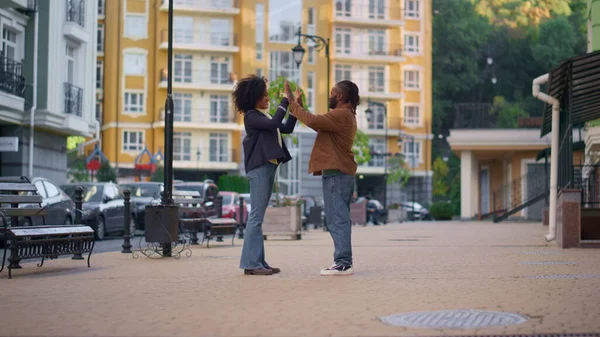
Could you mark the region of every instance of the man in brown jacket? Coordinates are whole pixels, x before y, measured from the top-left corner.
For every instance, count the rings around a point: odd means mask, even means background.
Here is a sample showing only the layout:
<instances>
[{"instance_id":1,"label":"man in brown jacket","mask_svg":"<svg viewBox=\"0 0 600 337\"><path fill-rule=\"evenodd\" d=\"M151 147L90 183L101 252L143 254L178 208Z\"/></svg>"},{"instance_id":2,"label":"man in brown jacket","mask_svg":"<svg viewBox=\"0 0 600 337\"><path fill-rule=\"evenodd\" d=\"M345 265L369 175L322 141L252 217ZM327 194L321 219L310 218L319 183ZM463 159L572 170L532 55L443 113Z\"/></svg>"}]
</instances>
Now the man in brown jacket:
<instances>
[{"instance_id":1,"label":"man in brown jacket","mask_svg":"<svg viewBox=\"0 0 600 337\"><path fill-rule=\"evenodd\" d=\"M350 205L354 188L357 165L354 159L354 154L352 148L357 128L356 117L356 108L360 102L358 86L350 81L341 81L332 88L329 99L330 112L320 115L310 113L292 99L293 95L288 83L285 84L285 91L290 103L290 113L318 133L314 144L309 163L309 173L317 176L322 175L324 204L325 212L328 228L334 242L334 263L331 267L321 270L321 275L353 275L352 261Z\"/></svg>"}]
</instances>

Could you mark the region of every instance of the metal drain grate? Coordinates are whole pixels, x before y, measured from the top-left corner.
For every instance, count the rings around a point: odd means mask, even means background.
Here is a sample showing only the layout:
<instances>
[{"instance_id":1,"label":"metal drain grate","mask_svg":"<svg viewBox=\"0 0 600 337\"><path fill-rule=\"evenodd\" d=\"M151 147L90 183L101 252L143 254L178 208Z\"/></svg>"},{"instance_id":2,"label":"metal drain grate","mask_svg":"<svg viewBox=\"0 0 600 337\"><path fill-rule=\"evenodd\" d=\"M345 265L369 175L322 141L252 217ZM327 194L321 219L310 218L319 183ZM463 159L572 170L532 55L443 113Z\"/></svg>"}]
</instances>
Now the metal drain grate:
<instances>
[{"instance_id":1,"label":"metal drain grate","mask_svg":"<svg viewBox=\"0 0 600 337\"><path fill-rule=\"evenodd\" d=\"M529 255L552 255L556 254L556 255L560 254L564 254L561 252L557 252L553 251L547 252L536 251L533 251L529 252L522 252L522 254Z\"/></svg>"},{"instance_id":2,"label":"metal drain grate","mask_svg":"<svg viewBox=\"0 0 600 337\"><path fill-rule=\"evenodd\" d=\"M543 275L527 276L524 278L537 279L583 279L596 278L600 278L600 274L546 274L548 275Z\"/></svg>"},{"instance_id":3,"label":"metal drain grate","mask_svg":"<svg viewBox=\"0 0 600 337\"><path fill-rule=\"evenodd\" d=\"M578 263L574 262L556 261L555 261L534 261L530 262L522 262L519 264L528 265L574 265Z\"/></svg>"},{"instance_id":4,"label":"metal drain grate","mask_svg":"<svg viewBox=\"0 0 600 337\"><path fill-rule=\"evenodd\" d=\"M471 310L447 310L443 311L417 312L380 317L381 321L386 324L403 327L414 327L436 329L473 329L498 326L504 326L520 324L528 320L528 317L512 313Z\"/></svg>"},{"instance_id":5,"label":"metal drain grate","mask_svg":"<svg viewBox=\"0 0 600 337\"><path fill-rule=\"evenodd\" d=\"M417 239L390 239L387 241L406 241L410 242L421 241L423 240Z\"/></svg>"},{"instance_id":6,"label":"metal drain grate","mask_svg":"<svg viewBox=\"0 0 600 337\"><path fill-rule=\"evenodd\" d=\"M204 258L219 259L226 259L231 260L229 259L234 259L237 257L229 256L203 256Z\"/></svg>"}]
</instances>

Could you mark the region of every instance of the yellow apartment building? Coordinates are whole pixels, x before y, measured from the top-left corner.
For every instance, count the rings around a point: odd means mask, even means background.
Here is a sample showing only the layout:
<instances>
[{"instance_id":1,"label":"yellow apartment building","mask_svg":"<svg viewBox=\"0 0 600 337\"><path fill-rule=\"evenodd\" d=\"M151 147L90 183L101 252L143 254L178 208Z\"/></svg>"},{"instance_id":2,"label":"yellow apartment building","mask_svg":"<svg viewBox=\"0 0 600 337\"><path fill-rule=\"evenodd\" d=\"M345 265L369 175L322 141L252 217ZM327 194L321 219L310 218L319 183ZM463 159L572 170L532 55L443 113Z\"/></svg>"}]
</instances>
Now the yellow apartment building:
<instances>
[{"instance_id":1,"label":"yellow apartment building","mask_svg":"<svg viewBox=\"0 0 600 337\"><path fill-rule=\"evenodd\" d=\"M324 113L329 93L325 52L315 50L311 42L301 41L307 52L302 63L298 67L290 50L298 43L297 30L330 39L331 85L346 78L355 82L360 87L362 104L357 114L360 129L369 135L373 151L381 153L385 151L404 154L413 176L408 185L419 186L418 201L430 200L431 162L431 74L432 19L431 0L174 0L174 33L173 88L175 104L174 170L176 179L200 180L206 176L216 180L221 174L244 174L241 143L244 133L240 116L233 112L230 96L235 79L251 73L265 76L272 80L283 76L300 83L307 94L308 107L315 113ZM136 179L145 172L136 169L136 162L149 162L149 156L139 156L146 148L151 155L161 154L164 143L164 104L166 96L168 3L164 0L100 0L98 28L97 114L102 126L101 150L119 172L120 180ZM296 140L288 144L295 160L279 170L281 192L292 195L321 196L320 180L307 174L308 159L316 134L308 128L298 126ZM375 156L371 162L359 168L359 195L370 194L381 200L384 192L384 156ZM404 190L390 184L388 191L388 204L406 199ZM368 121L364 112L369 100L385 104L388 113L371 105L374 117ZM407 135L399 145L398 139L401 132Z\"/></svg>"}]
</instances>

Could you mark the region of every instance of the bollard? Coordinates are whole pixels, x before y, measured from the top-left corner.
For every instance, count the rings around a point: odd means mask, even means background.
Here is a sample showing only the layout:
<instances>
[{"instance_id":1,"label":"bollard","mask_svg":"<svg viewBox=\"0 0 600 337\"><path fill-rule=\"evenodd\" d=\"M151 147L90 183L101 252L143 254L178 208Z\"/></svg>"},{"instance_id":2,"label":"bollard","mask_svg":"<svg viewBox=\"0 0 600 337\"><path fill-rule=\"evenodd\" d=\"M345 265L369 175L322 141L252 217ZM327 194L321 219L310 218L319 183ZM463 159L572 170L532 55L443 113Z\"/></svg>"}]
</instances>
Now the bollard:
<instances>
[{"instance_id":1,"label":"bollard","mask_svg":"<svg viewBox=\"0 0 600 337\"><path fill-rule=\"evenodd\" d=\"M245 198L241 197L239 199L239 205L238 226L238 239L244 239L244 230L245 226L244 211L245 210L244 199Z\"/></svg>"},{"instance_id":2,"label":"bollard","mask_svg":"<svg viewBox=\"0 0 600 337\"><path fill-rule=\"evenodd\" d=\"M82 215L83 193L83 187L78 185L75 189L75 225L82 225ZM81 251L76 253L74 255L71 260L84 260L81 250L83 250L82 243L77 242L77 244Z\"/></svg>"},{"instance_id":3,"label":"bollard","mask_svg":"<svg viewBox=\"0 0 600 337\"><path fill-rule=\"evenodd\" d=\"M217 211L217 216L218 218L222 218L223 216L223 197L222 195L218 195L213 203L214 207L216 207ZM223 242L223 236L217 236L217 242Z\"/></svg>"},{"instance_id":4,"label":"bollard","mask_svg":"<svg viewBox=\"0 0 600 337\"><path fill-rule=\"evenodd\" d=\"M122 247L122 253L132 253L131 248L132 246L130 242L130 232L131 210L130 193L131 193L129 189L125 189L123 193L124 193L124 241Z\"/></svg>"}]
</instances>

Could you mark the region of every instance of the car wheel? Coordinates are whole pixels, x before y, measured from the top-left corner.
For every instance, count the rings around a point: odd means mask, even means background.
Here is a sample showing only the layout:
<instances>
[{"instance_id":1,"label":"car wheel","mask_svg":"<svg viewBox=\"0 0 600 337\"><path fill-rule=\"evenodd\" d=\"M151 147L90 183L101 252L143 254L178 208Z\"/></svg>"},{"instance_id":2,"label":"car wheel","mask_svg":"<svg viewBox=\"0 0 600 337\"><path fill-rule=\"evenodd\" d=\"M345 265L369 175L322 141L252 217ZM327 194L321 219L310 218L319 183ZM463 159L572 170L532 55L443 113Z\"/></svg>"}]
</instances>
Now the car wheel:
<instances>
[{"instance_id":1,"label":"car wheel","mask_svg":"<svg viewBox=\"0 0 600 337\"><path fill-rule=\"evenodd\" d=\"M99 216L97 220L97 224L95 230L95 234L96 240L101 241L105 238L105 221L104 217L100 216Z\"/></svg>"},{"instance_id":2,"label":"car wheel","mask_svg":"<svg viewBox=\"0 0 600 337\"><path fill-rule=\"evenodd\" d=\"M67 226L73 225L73 223L71 219L71 217L67 216L64 222L64 225Z\"/></svg>"},{"instance_id":3,"label":"car wheel","mask_svg":"<svg viewBox=\"0 0 600 337\"><path fill-rule=\"evenodd\" d=\"M130 223L129 227L130 233L130 237L135 237L136 233L136 224L135 219L132 215L130 218Z\"/></svg>"}]
</instances>

